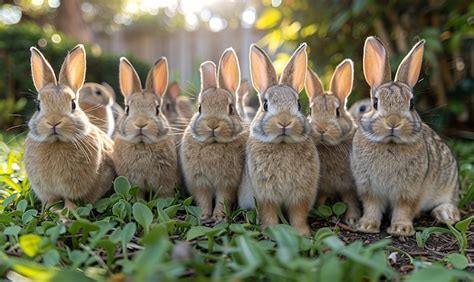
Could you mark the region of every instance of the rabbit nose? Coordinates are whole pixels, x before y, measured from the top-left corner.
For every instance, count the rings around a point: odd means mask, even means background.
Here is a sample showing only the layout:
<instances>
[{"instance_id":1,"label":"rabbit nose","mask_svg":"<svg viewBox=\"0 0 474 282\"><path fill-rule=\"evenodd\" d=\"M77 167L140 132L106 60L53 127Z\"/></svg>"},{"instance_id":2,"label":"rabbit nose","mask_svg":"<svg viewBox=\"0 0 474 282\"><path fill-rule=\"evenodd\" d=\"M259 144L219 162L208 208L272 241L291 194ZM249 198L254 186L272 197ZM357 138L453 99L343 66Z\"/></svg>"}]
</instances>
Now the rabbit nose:
<instances>
[{"instance_id":1,"label":"rabbit nose","mask_svg":"<svg viewBox=\"0 0 474 282\"><path fill-rule=\"evenodd\" d=\"M386 125L392 129L398 128L401 124L401 119L396 115L391 115L386 118Z\"/></svg>"},{"instance_id":2,"label":"rabbit nose","mask_svg":"<svg viewBox=\"0 0 474 282\"><path fill-rule=\"evenodd\" d=\"M292 125L292 121L279 121L278 124L279 125L283 128L286 128Z\"/></svg>"},{"instance_id":3,"label":"rabbit nose","mask_svg":"<svg viewBox=\"0 0 474 282\"><path fill-rule=\"evenodd\" d=\"M57 126L61 124L62 122L63 121L59 121L55 122L47 122L48 125L50 125L54 132L55 134L56 132L56 130Z\"/></svg>"},{"instance_id":4,"label":"rabbit nose","mask_svg":"<svg viewBox=\"0 0 474 282\"><path fill-rule=\"evenodd\" d=\"M207 123L207 127L213 131L215 130L219 127L219 123L215 120L209 120Z\"/></svg>"},{"instance_id":5,"label":"rabbit nose","mask_svg":"<svg viewBox=\"0 0 474 282\"><path fill-rule=\"evenodd\" d=\"M145 123L137 124L136 122L135 126L139 128L140 129L141 129L145 128L148 124L149 123Z\"/></svg>"},{"instance_id":6,"label":"rabbit nose","mask_svg":"<svg viewBox=\"0 0 474 282\"><path fill-rule=\"evenodd\" d=\"M323 134L327 132L327 129L325 128L319 128L317 129L318 133Z\"/></svg>"}]
</instances>

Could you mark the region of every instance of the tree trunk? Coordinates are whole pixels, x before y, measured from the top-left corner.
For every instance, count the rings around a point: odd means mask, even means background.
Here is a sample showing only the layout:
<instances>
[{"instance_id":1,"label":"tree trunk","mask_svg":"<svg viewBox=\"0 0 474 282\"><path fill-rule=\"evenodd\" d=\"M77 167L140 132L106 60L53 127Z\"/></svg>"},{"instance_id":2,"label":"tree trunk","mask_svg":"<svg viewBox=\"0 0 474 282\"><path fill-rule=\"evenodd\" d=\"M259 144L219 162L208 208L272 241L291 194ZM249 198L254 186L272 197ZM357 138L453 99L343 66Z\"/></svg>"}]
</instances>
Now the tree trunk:
<instances>
[{"instance_id":1,"label":"tree trunk","mask_svg":"<svg viewBox=\"0 0 474 282\"><path fill-rule=\"evenodd\" d=\"M57 11L55 21L55 26L57 30L62 32L69 36L74 38L81 42L86 43L91 43L93 35L91 30L83 18L81 9L80 4L80 0L62 0L60 5Z\"/></svg>"}]
</instances>

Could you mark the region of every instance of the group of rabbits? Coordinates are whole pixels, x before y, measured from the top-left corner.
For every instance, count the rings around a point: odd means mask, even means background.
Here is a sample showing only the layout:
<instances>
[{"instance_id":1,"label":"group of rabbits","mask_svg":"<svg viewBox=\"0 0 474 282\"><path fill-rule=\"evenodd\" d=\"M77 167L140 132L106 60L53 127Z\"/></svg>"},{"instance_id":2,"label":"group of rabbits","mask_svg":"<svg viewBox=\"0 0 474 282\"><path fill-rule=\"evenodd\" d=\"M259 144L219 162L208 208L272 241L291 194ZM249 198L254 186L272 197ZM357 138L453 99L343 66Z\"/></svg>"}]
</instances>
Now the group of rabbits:
<instances>
[{"instance_id":1,"label":"group of rabbits","mask_svg":"<svg viewBox=\"0 0 474 282\"><path fill-rule=\"evenodd\" d=\"M422 63L424 41L419 41L403 59L392 81L387 51L376 37L370 37L365 41L363 63L364 76L370 87L370 100L357 103L351 116L345 105L352 90L354 69L351 59L345 59L335 69L329 88L325 88L315 72L308 68L306 44L299 45L279 77L268 55L254 43L250 47L250 67L252 84L257 92L260 104L256 112L247 105L249 89L247 84L240 85L241 81L238 58L232 48L225 50L217 67L211 60L200 65L201 87L197 102L198 109L195 114L189 101L182 101L181 111L176 111L178 85L171 86L168 92L168 66L166 57L160 58L149 71L144 88L131 63L125 58L120 58L119 73L120 90L125 99L123 109L115 103L108 85L85 83L86 55L83 45L79 45L69 52L61 68L58 81L50 65L38 49L31 47L31 66L34 85L38 93L38 108L29 122L29 131L25 144L24 162L32 187L44 206L64 199L65 207L74 208L77 200L93 203L108 191L115 176L124 175L144 192L153 189L161 197L174 197L177 183L181 183L192 196L202 210L202 220L222 221L227 209L238 203L243 210L256 207L261 228L279 223L279 209L283 207L291 224L302 234L309 235L308 216L312 206L324 204L327 198L339 197L348 206L344 221L359 231L369 233L379 233L383 212L391 212L391 224L387 231L394 236L410 236L414 234L413 220L420 212L430 210L437 221L447 223L457 222L461 218L457 206L459 186L456 160L450 150L435 132L423 122L414 108L413 88L418 79ZM298 95L305 87L310 104L310 117L304 116ZM109 95L101 104L92 98L87 106L87 96L102 96ZM117 108L113 111L91 115L92 110ZM188 120L187 126L176 132L180 120ZM110 125L116 114L116 125Z\"/></svg>"}]
</instances>

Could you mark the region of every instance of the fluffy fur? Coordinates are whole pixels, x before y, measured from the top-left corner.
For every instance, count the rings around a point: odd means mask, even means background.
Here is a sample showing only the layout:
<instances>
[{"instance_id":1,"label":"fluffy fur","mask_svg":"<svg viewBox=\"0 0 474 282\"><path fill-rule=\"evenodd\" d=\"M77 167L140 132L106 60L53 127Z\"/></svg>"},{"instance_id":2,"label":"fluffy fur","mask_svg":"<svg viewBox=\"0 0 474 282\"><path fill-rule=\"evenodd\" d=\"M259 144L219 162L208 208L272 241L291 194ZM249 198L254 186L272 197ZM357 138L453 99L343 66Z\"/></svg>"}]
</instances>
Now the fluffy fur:
<instances>
[{"instance_id":1,"label":"fluffy fur","mask_svg":"<svg viewBox=\"0 0 474 282\"><path fill-rule=\"evenodd\" d=\"M94 83L85 83L80 91L79 100L79 105L81 109L85 112L92 124L97 126L109 136L113 136L115 128L115 121L113 113L112 107L114 103L114 99L112 95L107 88L100 84Z\"/></svg>"},{"instance_id":2,"label":"fluffy fur","mask_svg":"<svg viewBox=\"0 0 474 282\"><path fill-rule=\"evenodd\" d=\"M238 91L237 100L237 110L242 120L249 122L255 117L256 111L250 104L251 104L251 95L249 87L249 81L245 80L242 80Z\"/></svg>"},{"instance_id":3,"label":"fluffy fur","mask_svg":"<svg viewBox=\"0 0 474 282\"><path fill-rule=\"evenodd\" d=\"M362 117L362 115L366 113L371 109L372 105L371 99L367 98L366 99L362 99L357 101L353 104L351 106L349 109L349 112L352 117L356 123L360 123L359 122Z\"/></svg>"},{"instance_id":4,"label":"fluffy fur","mask_svg":"<svg viewBox=\"0 0 474 282\"><path fill-rule=\"evenodd\" d=\"M424 124L413 106L413 87L417 82L422 62L424 41L418 42L400 64L394 81L391 80L387 55L383 46L376 38L370 37L366 40L364 54L364 75L371 88L372 109L362 117L359 128L354 137L351 165L356 181L359 195L363 203L364 213L357 228L362 232L373 233L379 232L383 212L388 208L392 211L391 224L387 231L395 236L410 236L414 234L413 219L420 211L431 210L435 220L446 223L453 223L459 220L460 216L457 206L459 185L457 165L454 156L434 131Z\"/></svg>"},{"instance_id":5,"label":"fluffy fur","mask_svg":"<svg viewBox=\"0 0 474 282\"><path fill-rule=\"evenodd\" d=\"M309 69L308 70L306 81L306 92L309 98L311 111L310 122L314 134L313 138L317 147L320 159L321 173L317 203L319 205L323 205L328 197L339 196L346 204L348 208L344 218L345 222L354 227L360 216L360 208L355 185L350 167L350 155L352 144L352 138L356 127L351 117L346 108L346 101L352 90L353 72L353 64L351 60L344 60L341 64L337 66L331 81L330 91L325 91L323 85L316 73Z\"/></svg>"},{"instance_id":6,"label":"fluffy fur","mask_svg":"<svg viewBox=\"0 0 474 282\"><path fill-rule=\"evenodd\" d=\"M231 206L235 202L242 175L244 163L244 148L246 140L246 136L241 125L241 121L235 108L235 97L240 81L240 72L237 57L233 49L229 48L223 54L219 62L218 79L216 75L216 68L213 62L206 62L201 65L201 91L199 95L199 112L193 116L183 136L180 155L186 186L203 211L202 218L206 220L211 218L216 221L222 220L225 215L225 205ZM213 198L215 198L215 206L213 209Z\"/></svg>"},{"instance_id":7,"label":"fluffy fur","mask_svg":"<svg viewBox=\"0 0 474 282\"><path fill-rule=\"evenodd\" d=\"M157 61L148 74L145 89L142 88L138 75L129 61L125 58L120 59L120 85L121 91L125 98L125 113L118 122L113 158L118 174L127 177L133 185L138 185L144 191L151 189L157 192L160 197L173 197L177 178L177 158L174 139L169 133L169 123L161 110L163 103L163 96L166 90L168 81L168 67L166 58L162 57Z\"/></svg>"},{"instance_id":8,"label":"fluffy fur","mask_svg":"<svg viewBox=\"0 0 474 282\"><path fill-rule=\"evenodd\" d=\"M256 115L251 124L249 137L246 148L246 163L245 174L239 195L239 203L242 208L251 208L255 197L260 224L264 228L272 224L278 224L278 209L282 207L287 210L290 222L301 234L309 234L310 230L307 221L308 214L315 200L318 186L319 172L319 157L315 146L311 138L311 128L306 118L300 110L299 101L299 93L304 87L307 63L306 44L301 45L296 51L285 68L281 77L278 82L275 70L270 60L263 50L253 44L250 48L250 55L252 82L259 95L260 105Z\"/></svg>"},{"instance_id":9,"label":"fluffy fur","mask_svg":"<svg viewBox=\"0 0 474 282\"><path fill-rule=\"evenodd\" d=\"M45 206L59 200L64 200L65 206L71 208L76 207L73 201L80 200L90 203L94 202L110 189L115 173L111 157L113 145L112 140L98 128L90 123L86 115L76 103L78 99L78 92L84 83L86 64L86 54L83 46L78 44L67 56L61 68L58 82L50 65L43 56L40 51L33 47L31 49L31 64L33 80L35 87L38 92L38 110L34 114L29 122L29 131L25 144L24 162L29 179L36 194Z\"/></svg>"}]
</instances>

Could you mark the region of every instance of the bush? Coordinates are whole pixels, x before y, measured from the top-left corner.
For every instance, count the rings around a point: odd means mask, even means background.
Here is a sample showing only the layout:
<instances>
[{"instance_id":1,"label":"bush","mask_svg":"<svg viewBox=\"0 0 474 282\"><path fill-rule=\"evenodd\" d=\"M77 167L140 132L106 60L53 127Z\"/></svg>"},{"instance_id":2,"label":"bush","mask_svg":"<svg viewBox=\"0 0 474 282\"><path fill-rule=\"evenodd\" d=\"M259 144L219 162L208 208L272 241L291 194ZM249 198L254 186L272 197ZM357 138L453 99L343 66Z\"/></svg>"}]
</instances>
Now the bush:
<instances>
[{"instance_id":1,"label":"bush","mask_svg":"<svg viewBox=\"0 0 474 282\"><path fill-rule=\"evenodd\" d=\"M13 126L21 126L33 111L36 94L30 74L30 47L35 46L40 49L51 64L57 75L60 67L68 50L72 49L78 42L58 33L61 39L59 43L52 42L51 37L57 32L50 28L42 28L32 23L27 22L11 26L0 26L0 129L4 130ZM118 74L119 56L102 51L98 46L85 45L87 53L87 72L86 81L95 82L101 82L105 81L114 87L118 92ZM149 65L128 55L141 77L145 77L149 69Z\"/></svg>"}]
</instances>

